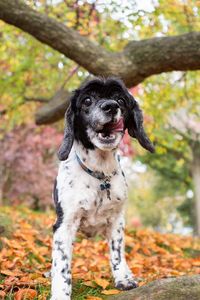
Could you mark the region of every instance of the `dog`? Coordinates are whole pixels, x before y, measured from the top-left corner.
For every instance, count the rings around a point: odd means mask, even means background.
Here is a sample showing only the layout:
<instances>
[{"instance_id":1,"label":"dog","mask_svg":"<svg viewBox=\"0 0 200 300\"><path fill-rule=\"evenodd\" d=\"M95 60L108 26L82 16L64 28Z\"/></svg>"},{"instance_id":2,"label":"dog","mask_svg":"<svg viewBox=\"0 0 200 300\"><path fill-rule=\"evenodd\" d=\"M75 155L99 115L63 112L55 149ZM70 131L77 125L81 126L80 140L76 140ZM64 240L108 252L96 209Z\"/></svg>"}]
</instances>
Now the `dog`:
<instances>
[{"instance_id":1,"label":"dog","mask_svg":"<svg viewBox=\"0 0 200 300\"><path fill-rule=\"evenodd\" d=\"M130 137L136 138L142 146L150 152L154 152L154 147L144 131L142 112L137 102L129 92L121 80L114 78L101 78L97 77L85 83L72 94L70 105L65 115L66 122L63 141L58 153L58 157L61 162L55 184L53 193L57 216L57 220L53 227L54 234L53 239L52 262L52 292L51 300L69 300L71 296L72 283L71 274L71 266L73 242L78 230L82 231L88 238L98 234L107 238L110 250L110 262L116 288L126 290L136 288L137 284L125 260L124 241L124 207L127 197L127 190L125 177L120 165L120 160L116 150L127 128Z\"/></svg>"}]
</instances>

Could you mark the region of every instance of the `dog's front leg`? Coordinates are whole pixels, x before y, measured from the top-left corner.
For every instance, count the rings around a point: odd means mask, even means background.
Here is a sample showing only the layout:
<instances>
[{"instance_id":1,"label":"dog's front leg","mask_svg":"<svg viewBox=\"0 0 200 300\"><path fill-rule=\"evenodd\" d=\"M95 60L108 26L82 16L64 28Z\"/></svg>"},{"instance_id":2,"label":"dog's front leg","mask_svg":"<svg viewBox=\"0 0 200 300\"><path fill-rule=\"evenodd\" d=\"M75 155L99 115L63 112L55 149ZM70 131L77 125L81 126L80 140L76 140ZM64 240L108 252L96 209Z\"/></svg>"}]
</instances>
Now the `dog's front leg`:
<instances>
[{"instance_id":1,"label":"dog's front leg","mask_svg":"<svg viewBox=\"0 0 200 300\"><path fill-rule=\"evenodd\" d=\"M111 266L116 288L123 290L127 290L132 289L137 287L137 283L134 280L133 275L126 262L125 255L124 234L124 218L122 214L121 214L113 224L109 235L110 260Z\"/></svg>"},{"instance_id":2,"label":"dog's front leg","mask_svg":"<svg viewBox=\"0 0 200 300\"><path fill-rule=\"evenodd\" d=\"M68 222L65 220L56 230L54 233L53 241L52 264L51 277L52 275L52 291L51 300L70 300L71 298L72 283L71 274L71 264L72 254L73 242L78 228L79 222Z\"/></svg>"}]
</instances>

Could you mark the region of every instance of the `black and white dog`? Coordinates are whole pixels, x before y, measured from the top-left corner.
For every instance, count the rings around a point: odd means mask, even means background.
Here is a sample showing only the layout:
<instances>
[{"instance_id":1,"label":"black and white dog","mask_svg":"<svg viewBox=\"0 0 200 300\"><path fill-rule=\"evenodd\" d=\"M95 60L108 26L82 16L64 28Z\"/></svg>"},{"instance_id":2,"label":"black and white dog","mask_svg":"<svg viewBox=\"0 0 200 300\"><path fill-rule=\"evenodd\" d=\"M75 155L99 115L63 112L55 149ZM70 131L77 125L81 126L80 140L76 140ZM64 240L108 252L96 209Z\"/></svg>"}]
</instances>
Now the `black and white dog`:
<instances>
[{"instance_id":1,"label":"black and white dog","mask_svg":"<svg viewBox=\"0 0 200 300\"><path fill-rule=\"evenodd\" d=\"M52 300L69 300L71 295L71 265L73 242L78 229L90 237L99 234L107 238L110 249L110 261L116 287L123 290L127 290L138 287L125 260L124 245L124 205L127 198L126 183L117 153L117 149L126 128L131 136L137 139L142 146L153 153L154 148L144 131L142 113L137 103L128 91L122 81L114 78L96 78L84 84L73 93L70 105L65 115L66 123L63 142L59 150L58 156L61 161L54 189L54 198L57 215L57 220L54 226L52 274Z\"/></svg>"}]
</instances>

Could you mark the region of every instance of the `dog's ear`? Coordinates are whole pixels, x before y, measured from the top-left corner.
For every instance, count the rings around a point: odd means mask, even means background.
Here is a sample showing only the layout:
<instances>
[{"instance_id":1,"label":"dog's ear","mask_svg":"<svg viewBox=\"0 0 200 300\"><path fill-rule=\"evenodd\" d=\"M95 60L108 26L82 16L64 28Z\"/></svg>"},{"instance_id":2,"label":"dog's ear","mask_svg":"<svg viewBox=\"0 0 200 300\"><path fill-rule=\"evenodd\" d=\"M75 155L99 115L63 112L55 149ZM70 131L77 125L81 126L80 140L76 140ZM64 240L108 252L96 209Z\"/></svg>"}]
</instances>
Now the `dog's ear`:
<instances>
[{"instance_id":1,"label":"dog's ear","mask_svg":"<svg viewBox=\"0 0 200 300\"><path fill-rule=\"evenodd\" d=\"M143 148L144 148L153 153L155 150L154 146L153 145L148 137L145 132L143 125L143 115L141 110L138 104L134 98L130 95L129 96L128 114L126 122L126 126L128 130L129 135L137 139Z\"/></svg>"},{"instance_id":2,"label":"dog's ear","mask_svg":"<svg viewBox=\"0 0 200 300\"><path fill-rule=\"evenodd\" d=\"M58 157L60 161L63 161L67 159L71 150L73 144L74 138L74 110L72 107L72 102L75 101L74 96L71 98L70 105L65 114L65 124L64 135L63 140L58 152Z\"/></svg>"}]
</instances>

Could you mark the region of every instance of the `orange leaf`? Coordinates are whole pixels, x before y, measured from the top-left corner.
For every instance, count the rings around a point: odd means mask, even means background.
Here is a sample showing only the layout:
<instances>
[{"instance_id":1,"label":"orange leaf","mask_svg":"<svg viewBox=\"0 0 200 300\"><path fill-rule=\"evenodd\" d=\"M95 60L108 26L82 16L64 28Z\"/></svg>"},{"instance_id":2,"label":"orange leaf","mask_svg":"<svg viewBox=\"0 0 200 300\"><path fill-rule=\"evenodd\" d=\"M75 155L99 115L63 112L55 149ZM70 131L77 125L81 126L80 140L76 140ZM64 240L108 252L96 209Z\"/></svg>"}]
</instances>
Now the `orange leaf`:
<instances>
[{"instance_id":1,"label":"orange leaf","mask_svg":"<svg viewBox=\"0 0 200 300\"><path fill-rule=\"evenodd\" d=\"M0 299L4 299L4 298L6 295L7 294L3 291L0 291Z\"/></svg>"},{"instance_id":2,"label":"orange leaf","mask_svg":"<svg viewBox=\"0 0 200 300\"><path fill-rule=\"evenodd\" d=\"M94 289L95 285L92 281L86 281L82 283L87 286L92 287L93 287Z\"/></svg>"},{"instance_id":3,"label":"orange leaf","mask_svg":"<svg viewBox=\"0 0 200 300\"><path fill-rule=\"evenodd\" d=\"M95 281L97 284L98 285L104 289L109 285L109 281L108 281L104 279L99 278L95 278Z\"/></svg>"},{"instance_id":4,"label":"orange leaf","mask_svg":"<svg viewBox=\"0 0 200 300\"><path fill-rule=\"evenodd\" d=\"M149 251L150 250L144 247L142 250L145 255L150 256L151 254L151 252Z\"/></svg>"},{"instance_id":5,"label":"orange leaf","mask_svg":"<svg viewBox=\"0 0 200 300\"><path fill-rule=\"evenodd\" d=\"M115 289L111 289L109 290L104 290L100 293L107 295L113 295L118 294L121 292L119 290Z\"/></svg>"},{"instance_id":6,"label":"orange leaf","mask_svg":"<svg viewBox=\"0 0 200 300\"><path fill-rule=\"evenodd\" d=\"M30 289L26 288L28 289L21 289L17 292L16 292L14 296L14 300L17 300L30 299L30 300L35 298L37 295L37 291L33 290L34 289Z\"/></svg>"},{"instance_id":7,"label":"orange leaf","mask_svg":"<svg viewBox=\"0 0 200 300\"><path fill-rule=\"evenodd\" d=\"M87 298L85 299L90 300L104 300L102 298L93 296L87 296Z\"/></svg>"},{"instance_id":8,"label":"orange leaf","mask_svg":"<svg viewBox=\"0 0 200 300\"><path fill-rule=\"evenodd\" d=\"M192 264L194 266L198 266L196 267L200 266L200 261L196 260L197 261L193 261Z\"/></svg>"},{"instance_id":9,"label":"orange leaf","mask_svg":"<svg viewBox=\"0 0 200 300\"><path fill-rule=\"evenodd\" d=\"M14 271L15 272L13 272L9 270L1 270L0 273L8 276L23 276L23 273Z\"/></svg>"}]
</instances>

